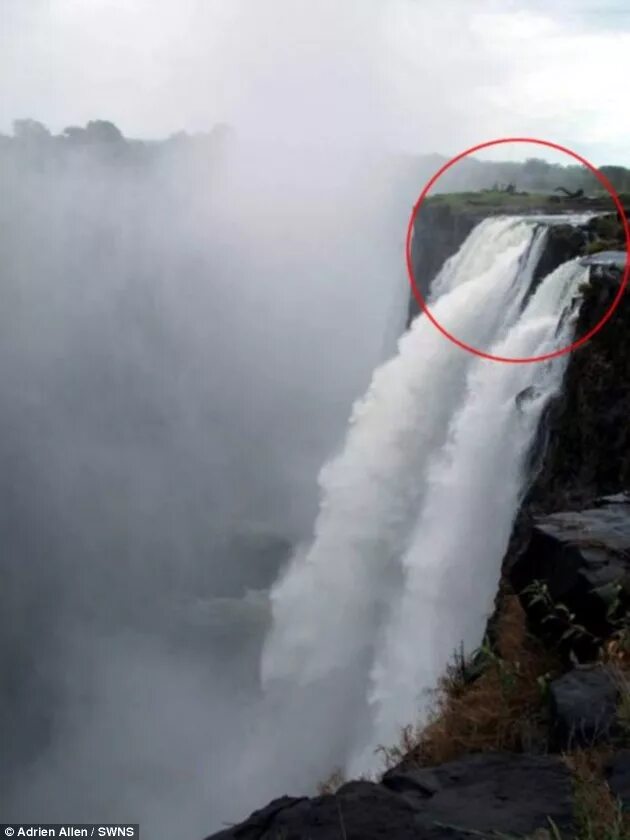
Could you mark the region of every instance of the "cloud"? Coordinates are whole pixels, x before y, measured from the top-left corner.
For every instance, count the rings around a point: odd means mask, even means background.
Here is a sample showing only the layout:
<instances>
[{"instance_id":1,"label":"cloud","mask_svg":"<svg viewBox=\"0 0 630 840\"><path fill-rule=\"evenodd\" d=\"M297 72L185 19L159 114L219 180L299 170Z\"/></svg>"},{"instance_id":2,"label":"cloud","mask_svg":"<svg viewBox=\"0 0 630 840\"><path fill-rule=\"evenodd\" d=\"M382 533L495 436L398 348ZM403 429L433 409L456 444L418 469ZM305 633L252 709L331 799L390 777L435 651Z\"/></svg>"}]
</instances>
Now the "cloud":
<instances>
[{"instance_id":1,"label":"cloud","mask_svg":"<svg viewBox=\"0 0 630 840\"><path fill-rule=\"evenodd\" d=\"M598 163L630 160L621 140L630 120L618 104L623 101L622 76L616 72L617 56L629 48L630 20L616 4L524 2L421 2L414 0L276 0L262 5L254 0L129 0L26 0L2 0L3 33L0 37L0 122L6 127L15 116L32 115L58 128L95 117L114 118L129 135L157 136L181 129L206 130L219 121L230 121L248 135L311 144L372 145L412 151L454 151L485 138L513 133L540 134L596 156Z\"/></svg>"}]
</instances>

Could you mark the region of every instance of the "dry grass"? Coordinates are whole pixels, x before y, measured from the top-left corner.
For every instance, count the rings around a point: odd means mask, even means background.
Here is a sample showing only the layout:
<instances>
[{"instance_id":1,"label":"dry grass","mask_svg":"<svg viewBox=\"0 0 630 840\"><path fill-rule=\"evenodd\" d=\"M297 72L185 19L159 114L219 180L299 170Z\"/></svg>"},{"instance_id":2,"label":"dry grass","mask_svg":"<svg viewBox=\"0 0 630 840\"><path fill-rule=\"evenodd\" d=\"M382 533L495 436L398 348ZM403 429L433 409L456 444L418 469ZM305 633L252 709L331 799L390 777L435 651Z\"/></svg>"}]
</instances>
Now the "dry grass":
<instances>
[{"instance_id":1,"label":"dry grass","mask_svg":"<svg viewBox=\"0 0 630 840\"><path fill-rule=\"evenodd\" d=\"M504 593L495 626L495 642L492 649L485 645L481 650L481 673L474 679L470 680L470 665L461 660L450 667L434 695L433 710L426 725L405 727L397 745L380 749L387 768L406 762L428 766L440 764L471 752L501 750L518 752L547 749L547 703L546 687L549 680L564 670L560 658L528 633L525 613L517 596ZM574 778L575 833L564 837L553 824L534 836L553 840L630 840L630 814L624 814L621 804L612 794L606 781L604 767L615 751L615 746L607 745L571 751L563 756ZM630 630L624 627L623 633L616 633L602 648L602 661L613 667L620 691L618 716L624 738L630 745ZM346 780L338 768L318 788L320 794L335 793Z\"/></svg>"},{"instance_id":2,"label":"dry grass","mask_svg":"<svg viewBox=\"0 0 630 840\"><path fill-rule=\"evenodd\" d=\"M630 821L623 813L619 803L612 794L604 777L604 766L613 753L610 747L574 751L564 757L574 777L575 813L577 836L578 840L630 840Z\"/></svg>"},{"instance_id":3,"label":"dry grass","mask_svg":"<svg viewBox=\"0 0 630 840\"><path fill-rule=\"evenodd\" d=\"M434 708L426 727L407 727L402 733L400 745L382 750L387 767L403 759L426 765L437 764L454 759L468 752L499 750L524 751L534 746L546 748L546 733L544 725L545 689L548 678L560 669L560 661L527 633L525 613L517 597L511 594L504 597L497 621L495 650L483 649L485 669L476 680L468 683L464 680L461 667L451 667L434 696Z\"/></svg>"},{"instance_id":4,"label":"dry grass","mask_svg":"<svg viewBox=\"0 0 630 840\"><path fill-rule=\"evenodd\" d=\"M318 783L317 788L318 795L326 795L335 794L339 788L343 786L348 781L345 776L341 768L336 767L324 781Z\"/></svg>"},{"instance_id":5,"label":"dry grass","mask_svg":"<svg viewBox=\"0 0 630 840\"><path fill-rule=\"evenodd\" d=\"M625 626L624 628L615 633L612 637L604 642L602 650L602 660L606 663L614 665L622 671L626 672L630 671L630 634Z\"/></svg>"}]
</instances>

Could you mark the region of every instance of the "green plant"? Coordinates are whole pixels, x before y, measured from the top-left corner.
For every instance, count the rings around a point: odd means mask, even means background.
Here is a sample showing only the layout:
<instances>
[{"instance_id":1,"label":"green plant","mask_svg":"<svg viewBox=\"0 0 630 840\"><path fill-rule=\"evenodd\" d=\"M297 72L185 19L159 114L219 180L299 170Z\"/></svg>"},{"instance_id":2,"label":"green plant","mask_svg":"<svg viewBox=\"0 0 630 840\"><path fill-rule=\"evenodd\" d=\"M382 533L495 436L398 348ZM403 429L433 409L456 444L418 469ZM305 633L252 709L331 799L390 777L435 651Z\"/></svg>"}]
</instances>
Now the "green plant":
<instances>
[{"instance_id":1,"label":"green plant","mask_svg":"<svg viewBox=\"0 0 630 840\"><path fill-rule=\"evenodd\" d=\"M493 643L486 638L480 648L467 660L458 655L432 695L432 708L424 725L409 725L402 730L398 744L379 748L386 767L394 766L404 759L423 765L439 764L470 752L489 750L527 750L533 745L538 749L546 747L546 730L543 724L546 711L545 692L546 683L557 673L560 663L556 656L545 650L543 644L529 635L524 611L517 596L510 594L503 597L498 611Z\"/></svg>"},{"instance_id":2,"label":"green plant","mask_svg":"<svg viewBox=\"0 0 630 840\"><path fill-rule=\"evenodd\" d=\"M622 667L630 667L630 617L622 596L624 588L620 581L614 581L592 591L607 604L606 616L613 629L611 634L604 644L603 651L603 658Z\"/></svg>"},{"instance_id":3,"label":"green plant","mask_svg":"<svg viewBox=\"0 0 630 840\"><path fill-rule=\"evenodd\" d=\"M576 614L569 609L565 604L555 601L551 595L547 583L537 579L522 591L522 595L525 597L529 608L539 607L542 613L541 624L545 625L553 623L558 627L557 645L565 644L570 646L580 641L587 641L598 645L603 641L589 631L584 625L576 621Z\"/></svg>"},{"instance_id":4,"label":"green plant","mask_svg":"<svg viewBox=\"0 0 630 840\"><path fill-rule=\"evenodd\" d=\"M475 661L479 660L484 670L491 667L495 668L499 678L503 692L508 693L512 691L516 685L521 671L521 665L519 660L508 661L501 657L492 647L486 635L481 645L473 655Z\"/></svg>"}]
</instances>

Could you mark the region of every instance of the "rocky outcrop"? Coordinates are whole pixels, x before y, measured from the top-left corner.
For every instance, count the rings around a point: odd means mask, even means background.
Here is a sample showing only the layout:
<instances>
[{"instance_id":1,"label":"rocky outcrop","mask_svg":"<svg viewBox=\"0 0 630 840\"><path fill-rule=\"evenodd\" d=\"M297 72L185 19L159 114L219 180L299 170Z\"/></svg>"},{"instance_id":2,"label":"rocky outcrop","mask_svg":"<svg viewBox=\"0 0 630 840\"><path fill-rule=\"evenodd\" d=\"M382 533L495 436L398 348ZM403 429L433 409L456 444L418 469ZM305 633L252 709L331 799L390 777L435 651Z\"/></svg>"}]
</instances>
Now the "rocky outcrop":
<instances>
[{"instance_id":1,"label":"rocky outcrop","mask_svg":"<svg viewBox=\"0 0 630 840\"><path fill-rule=\"evenodd\" d=\"M617 709L619 693L619 687L611 670L604 667L595 666L586 668L574 669L551 682L549 690L552 721L552 743L556 750L567 750L609 742L617 733Z\"/></svg>"},{"instance_id":2,"label":"rocky outcrop","mask_svg":"<svg viewBox=\"0 0 630 840\"><path fill-rule=\"evenodd\" d=\"M586 660L594 658L603 641L614 632L618 616L629 607L630 583L630 496L621 494L596 500L592 507L579 511L567 511L534 518L527 546L507 564L507 576L514 590L520 594L534 627L551 642L557 642L574 654Z\"/></svg>"},{"instance_id":3,"label":"rocky outcrop","mask_svg":"<svg viewBox=\"0 0 630 840\"><path fill-rule=\"evenodd\" d=\"M473 228L484 218L484 214L479 212L454 212L448 204L432 204L428 201L424 206L421 213L416 219L411 246L411 258L416 282L424 298L427 298L432 281L446 260L457 252ZM412 294L409 306L409 321L420 311L418 303Z\"/></svg>"},{"instance_id":4,"label":"rocky outcrop","mask_svg":"<svg viewBox=\"0 0 630 840\"><path fill-rule=\"evenodd\" d=\"M599 332L570 355L562 393L550 407L541 425L542 435L540 445L544 450L541 469L534 482L523 507L523 513L551 512L588 506L593 498L630 488L630 424L626 421L630 414L630 354L627 349L630 332L630 294L626 291L614 313ZM585 336L611 306L619 286L594 280L585 291L576 330L576 337Z\"/></svg>"},{"instance_id":5,"label":"rocky outcrop","mask_svg":"<svg viewBox=\"0 0 630 840\"><path fill-rule=\"evenodd\" d=\"M541 280L561 264L583 253L588 240L586 231L582 228L567 224L552 225L548 230L544 249L539 260L534 273L534 283Z\"/></svg>"},{"instance_id":6,"label":"rocky outcrop","mask_svg":"<svg viewBox=\"0 0 630 840\"><path fill-rule=\"evenodd\" d=\"M566 766L554 757L507 753L472 754L434 768L394 769L384 775L383 784L418 805L417 823L427 832L427 837L468 837L475 832L492 836L503 834L522 836L547 827L550 819L560 828L568 830L572 822L572 795L570 778ZM452 833L445 832L447 825Z\"/></svg>"},{"instance_id":7,"label":"rocky outcrop","mask_svg":"<svg viewBox=\"0 0 630 840\"><path fill-rule=\"evenodd\" d=\"M309 798L283 798L256 812L242 823L213 836L213 840L335 840L381 840L384 836L391 840L468 840L475 836L526 836L555 824L562 832L572 830L572 791L569 771L560 759L549 756L531 756L506 753L488 753L469 756L437 767L397 769L388 772L380 783L358 781L343 785L336 794Z\"/></svg>"},{"instance_id":8,"label":"rocky outcrop","mask_svg":"<svg viewBox=\"0 0 630 840\"><path fill-rule=\"evenodd\" d=\"M608 784L614 796L619 799L624 810L627 811L630 807L630 750L623 749L618 751L610 761L606 769Z\"/></svg>"}]
</instances>

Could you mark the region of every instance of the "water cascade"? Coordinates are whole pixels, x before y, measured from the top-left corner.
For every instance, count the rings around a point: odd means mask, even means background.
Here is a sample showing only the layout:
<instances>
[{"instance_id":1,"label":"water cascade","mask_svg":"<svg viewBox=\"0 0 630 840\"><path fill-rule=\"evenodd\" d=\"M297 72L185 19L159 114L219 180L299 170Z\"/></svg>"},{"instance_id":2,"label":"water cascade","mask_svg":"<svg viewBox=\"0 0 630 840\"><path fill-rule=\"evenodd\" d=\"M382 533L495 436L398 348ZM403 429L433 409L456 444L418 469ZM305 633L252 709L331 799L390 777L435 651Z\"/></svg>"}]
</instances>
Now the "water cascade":
<instances>
[{"instance_id":1,"label":"water cascade","mask_svg":"<svg viewBox=\"0 0 630 840\"><path fill-rule=\"evenodd\" d=\"M376 370L367 394L355 405L342 451L320 472L321 502L311 543L297 551L271 593L273 622L261 659L262 686L269 692L307 689L311 698L351 674L353 697L361 699L353 721L352 742L340 759L351 773L367 772L380 764L374 748L396 741L401 727L421 719L428 690L433 688L457 649L469 652L480 644L496 592L501 565L517 509L528 482L528 457L544 408L560 387L568 356L534 364L505 364L477 357L450 343L424 315L420 315L400 341L397 355ZM588 271L576 262L565 263L532 288L533 274L544 244L546 227L527 218L488 218L478 225L432 283L431 312L451 333L474 347L505 357L537 356L569 344L573 333L579 286Z\"/></svg>"}]
</instances>

